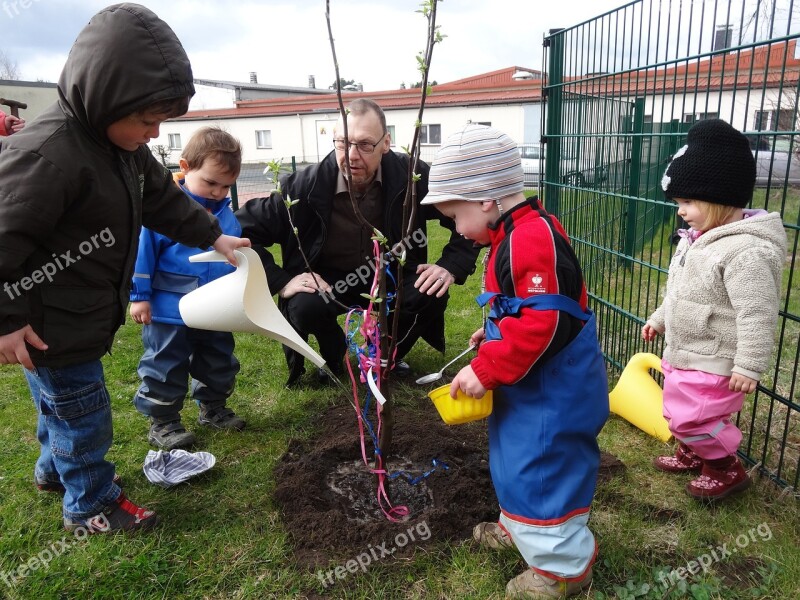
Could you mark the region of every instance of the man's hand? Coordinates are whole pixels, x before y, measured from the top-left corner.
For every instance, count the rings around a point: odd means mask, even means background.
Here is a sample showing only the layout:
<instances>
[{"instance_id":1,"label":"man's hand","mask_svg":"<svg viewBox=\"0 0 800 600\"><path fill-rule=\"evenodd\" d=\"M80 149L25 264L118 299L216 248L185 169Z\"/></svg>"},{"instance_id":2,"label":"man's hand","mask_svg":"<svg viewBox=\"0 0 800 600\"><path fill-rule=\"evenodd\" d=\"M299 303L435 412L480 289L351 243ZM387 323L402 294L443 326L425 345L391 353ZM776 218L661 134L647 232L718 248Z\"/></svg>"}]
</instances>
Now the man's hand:
<instances>
[{"instance_id":1,"label":"man's hand","mask_svg":"<svg viewBox=\"0 0 800 600\"><path fill-rule=\"evenodd\" d=\"M729 389L732 391L740 391L746 394L752 393L756 388L758 381L743 375L739 373L733 372L729 384Z\"/></svg>"},{"instance_id":2,"label":"man's hand","mask_svg":"<svg viewBox=\"0 0 800 600\"><path fill-rule=\"evenodd\" d=\"M46 350L48 347L33 330L29 324L24 327L14 332L0 336L0 364L20 364L28 370L33 370L34 366L31 360L25 344L26 342L39 350Z\"/></svg>"},{"instance_id":3,"label":"man's hand","mask_svg":"<svg viewBox=\"0 0 800 600\"><path fill-rule=\"evenodd\" d=\"M129 311L132 318L135 323L149 325L152 320L152 316L151 303L148 301L140 301L136 302L131 302Z\"/></svg>"},{"instance_id":4,"label":"man's hand","mask_svg":"<svg viewBox=\"0 0 800 600\"><path fill-rule=\"evenodd\" d=\"M419 276L414 285L422 293L429 295L436 295L436 297L441 297L446 293L448 289L455 281L455 277L446 269L440 266L433 264L422 264L417 267L416 272Z\"/></svg>"},{"instance_id":5,"label":"man's hand","mask_svg":"<svg viewBox=\"0 0 800 600\"><path fill-rule=\"evenodd\" d=\"M279 297L284 298L290 298L298 293L314 293L318 292L327 293L331 293L332 289L330 285L317 273L301 273L290 280L278 293Z\"/></svg>"},{"instance_id":6,"label":"man's hand","mask_svg":"<svg viewBox=\"0 0 800 600\"><path fill-rule=\"evenodd\" d=\"M234 253L234 249L242 247L250 247L251 243L249 239L245 238L240 238L223 234L217 239L213 245L214 249L224 255L231 265L238 266Z\"/></svg>"},{"instance_id":7,"label":"man's hand","mask_svg":"<svg viewBox=\"0 0 800 600\"><path fill-rule=\"evenodd\" d=\"M482 398L488 390L481 384L470 364L461 369L451 383L450 390L450 396L455 399L459 390L472 397L478 399Z\"/></svg>"}]
</instances>

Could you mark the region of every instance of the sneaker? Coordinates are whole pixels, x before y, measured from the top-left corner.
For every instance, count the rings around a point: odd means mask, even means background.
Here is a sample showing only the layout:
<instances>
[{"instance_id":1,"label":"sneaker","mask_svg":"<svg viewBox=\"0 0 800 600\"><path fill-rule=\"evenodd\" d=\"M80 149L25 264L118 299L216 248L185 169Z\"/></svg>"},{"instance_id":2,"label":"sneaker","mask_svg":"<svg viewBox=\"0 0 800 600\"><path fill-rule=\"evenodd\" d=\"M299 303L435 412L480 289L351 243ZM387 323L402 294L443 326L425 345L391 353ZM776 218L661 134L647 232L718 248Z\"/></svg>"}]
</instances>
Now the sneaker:
<instances>
[{"instance_id":1,"label":"sneaker","mask_svg":"<svg viewBox=\"0 0 800 600\"><path fill-rule=\"evenodd\" d=\"M411 373L411 366L406 362L402 360L395 362L392 372L400 377L408 377Z\"/></svg>"},{"instance_id":2,"label":"sneaker","mask_svg":"<svg viewBox=\"0 0 800 600\"><path fill-rule=\"evenodd\" d=\"M195 443L195 435L191 432L186 430L178 416L176 420L165 421L164 419L152 419L147 440L153 445L167 451L178 448L187 448L191 446Z\"/></svg>"},{"instance_id":3,"label":"sneaker","mask_svg":"<svg viewBox=\"0 0 800 600\"><path fill-rule=\"evenodd\" d=\"M536 572L530 568L510 581L506 588L506 598L523 598L527 599L546 598L564 598L576 595L580 593L592 583L592 571L590 567L585 576L577 581L567 581L552 579Z\"/></svg>"},{"instance_id":4,"label":"sneaker","mask_svg":"<svg viewBox=\"0 0 800 600\"><path fill-rule=\"evenodd\" d=\"M224 405L213 407L208 407L201 404L198 419L199 424L208 426L222 430L232 430L241 431L246 427L246 422L234 413L234 411Z\"/></svg>"},{"instance_id":5,"label":"sneaker","mask_svg":"<svg viewBox=\"0 0 800 600\"><path fill-rule=\"evenodd\" d=\"M155 512L136 505L129 501L123 492L113 503L106 507L99 514L83 519L72 519L64 516L64 528L68 531L74 531L80 528L86 529L88 533L111 533L121 531L131 531L152 529L157 523L158 518Z\"/></svg>"},{"instance_id":6,"label":"sneaker","mask_svg":"<svg viewBox=\"0 0 800 600\"><path fill-rule=\"evenodd\" d=\"M653 464L657 469L667 472L674 473L682 473L687 472L700 473L703 465L703 460L687 446L681 443L678 447L674 456L660 456L654 459Z\"/></svg>"},{"instance_id":7,"label":"sneaker","mask_svg":"<svg viewBox=\"0 0 800 600\"><path fill-rule=\"evenodd\" d=\"M711 501L720 500L746 489L750 486L751 480L737 456L732 456L719 460L705 461L700 476L687 484L686 489L688 494L696 499Z\"/></svg>"},{"instance_id":8,"label":"sneaker","mask_svg":"<svg viewBox=\"0 0 800 600\"><path fill-rule=\"evenodd\" d=\"M473 530L473 539L482 545L487 546L494 549L498 549L503 547L514 548L514 543L508 533L498 523L486 522L482 522L475 526Z\"/></svg>"},{"instance_id":9,"label":"sneaker","mask_svg":"<svg viewBox=\"0 0 800 600\"><path fill-rule=\"evenodd\" d=\"M60 480L39 479L35 474L34 477L34 482L39 491L63 494L65 493L65 489ZM120 476L116 472L112 480L117 486L122 487L122 481Z\"/></svg>"}]
</instances>

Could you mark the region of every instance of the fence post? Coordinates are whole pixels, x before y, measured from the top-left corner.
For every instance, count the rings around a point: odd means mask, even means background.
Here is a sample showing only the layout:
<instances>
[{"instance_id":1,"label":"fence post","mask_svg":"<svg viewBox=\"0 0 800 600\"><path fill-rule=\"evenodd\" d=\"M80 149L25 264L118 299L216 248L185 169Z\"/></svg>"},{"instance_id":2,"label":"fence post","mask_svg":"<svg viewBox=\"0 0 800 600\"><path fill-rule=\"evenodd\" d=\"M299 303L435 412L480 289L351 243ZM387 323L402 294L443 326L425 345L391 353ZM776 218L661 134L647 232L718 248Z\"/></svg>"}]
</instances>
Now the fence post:
<instances>
[{"instance_id":1,"label":"fence post","mask_svg":"<svg viewBox=\"0 0 800 600\"><path fill-rule=\"evenodd\" d=\"M238 195L238 191L236 182L230 187L231 199L231 207L234 212L238 210L239 208Z\"/></svg>"},{"instance_id":2,"label":"fence post","mask_svg":"<svg viewBox=\"0 0 800 600\"><path fill-rule=\"evenodd\" d=\"M545 177L544 200L548 212L559 218L560 211L560 183L559 179L561 150L561 124L563 104L563 90L561 86L563 79L564 41L562 36L556 34L564 29L551 29L544 43L545 47L549 47L548 74L545 87L546 93L545 99L546 107L545 148Z\"/></svg>"},{"instance_id":3,"label":"fence post","mask_svg":"<svg viewBox=\"0 0 800 600\"><path fill-rule=\"evenodd\" d=\"M624 237L623 254L627 257L633 256L636 242L637 204L640 191L640 181L642 169L642 138L644 130L644 97L639 97L634 100L630 165L626 219L626 223ZM622 264L630 270L634 264L625 257Z\"/></svg>"}]
</instances>

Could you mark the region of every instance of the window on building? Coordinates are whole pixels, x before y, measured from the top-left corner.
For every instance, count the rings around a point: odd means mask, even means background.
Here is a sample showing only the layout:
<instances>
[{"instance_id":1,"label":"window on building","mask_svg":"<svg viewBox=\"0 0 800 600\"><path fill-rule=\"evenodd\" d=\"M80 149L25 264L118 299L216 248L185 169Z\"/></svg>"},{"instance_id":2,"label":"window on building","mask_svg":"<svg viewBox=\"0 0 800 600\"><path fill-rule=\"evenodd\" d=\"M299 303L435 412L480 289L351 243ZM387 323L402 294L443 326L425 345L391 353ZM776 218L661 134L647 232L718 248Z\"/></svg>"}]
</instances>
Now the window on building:
<instances>
[{"instance_id":1,"label":"window on building","mask_svg":"<svg viewBox=\"0 0 800 600\"><path fill-rule=\"evenodd\" d=\"M168 134L168 143L170 150L182 150L181 135L178 133L174 133Z\"/></svg>"},{"instance_id":2,"label":"window on building","mask_svg":"<svg viewBox=\"0 0 800 600\"><path fill-rule=\"evenodd\" d=\"M426 125L422 124L420 128L420 144L441 144L441 124L434 124Z\"/></svg>"},{"instance_id":3,"label":"window on building","mask_svg":"<svg viewBox=\"0 0 800 600\"><path fill-rule=\"evenodd\" d=\"M683 123L694 123L698 121L719 118L719 112L702 112L700 113L690 113L684 114L683 119Z\"/></svg>"},{"instance_id":4,"label":"window on building","mask_svg":"<svg viewBox=\"0 0 800 600\"><path fill-rule=\"evenodd\" d=\"M754 119L754 129L761 131L793 131L795 128L795 112L791 109L784 109L780 110L776 110L756 111Z\"/></svg>"},{"instance_id":5,"label":"window on building","mask_svg":"<svg viewBox=\"0 0 800 600\"><path fill-rule=\"evenodd\" d=\"M477 124L480 125L491 127L491 122L486 122L478 121Z\"/></svg>"},{"instance_id":6,"label":"window on building","mask_svg":"<svg viewBox=\"0 0 800 600\"><path fill-rule=\"evenodd\" d=\"M395 138L395 126L393 125L388 125L387 128L388 133L390 137L390 145L392 146L396 146L397 142Z\"/></svg>"},{"instance_id":7,"label":"window on building","mask_svg":"<svg viewBox=\"0 0 800 600\"><path fill-rule=\"evenodd\" d=\"M271 134L271 130L258 130L255 132L256 136L256 148L268 149L272 148Z\"/></svg>"}]
</instances>

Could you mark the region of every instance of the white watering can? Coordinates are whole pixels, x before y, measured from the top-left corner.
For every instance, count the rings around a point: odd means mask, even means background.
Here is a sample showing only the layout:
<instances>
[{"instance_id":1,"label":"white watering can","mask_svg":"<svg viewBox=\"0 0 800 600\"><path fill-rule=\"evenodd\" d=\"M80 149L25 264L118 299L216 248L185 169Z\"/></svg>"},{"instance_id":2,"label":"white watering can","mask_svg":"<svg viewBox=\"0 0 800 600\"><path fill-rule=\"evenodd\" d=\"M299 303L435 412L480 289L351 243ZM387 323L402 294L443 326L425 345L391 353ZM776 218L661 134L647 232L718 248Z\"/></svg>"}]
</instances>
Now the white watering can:
<instances>
[{"instance_id":1,"label":"white watering can","mask_svg":"<svg viewBox=\"0 0 800 600\"><path fill-rule=\"evenodd\" d=\"M325 360L304 341L284 317L274 302L259 255L251 248L244 247L234 251L238 264L236 271L208 283L185 295L179 302L179 311L186 325L193 328L217 331L257 333L276 340L302 354L318 367L330 371L325 365ZM223 254L213 250L190 257L190 262L228 262Z\"/></svg>"}]
</instances>

